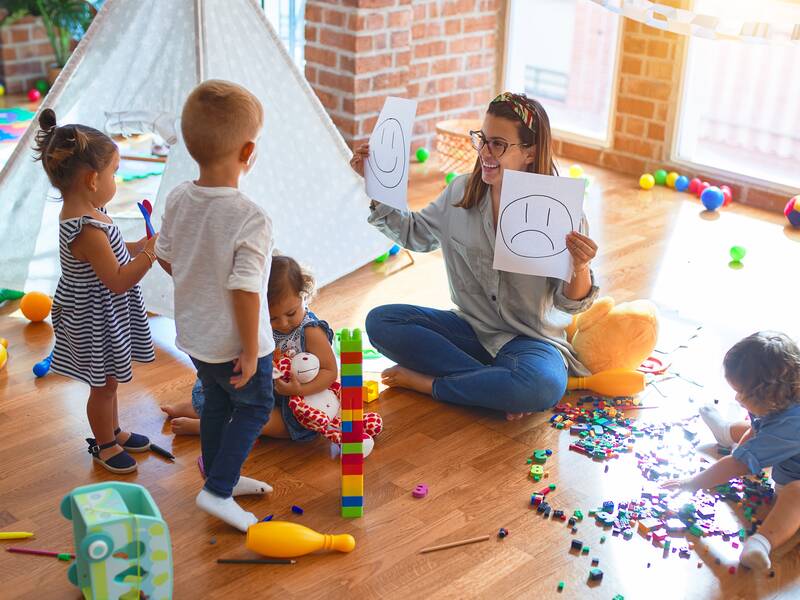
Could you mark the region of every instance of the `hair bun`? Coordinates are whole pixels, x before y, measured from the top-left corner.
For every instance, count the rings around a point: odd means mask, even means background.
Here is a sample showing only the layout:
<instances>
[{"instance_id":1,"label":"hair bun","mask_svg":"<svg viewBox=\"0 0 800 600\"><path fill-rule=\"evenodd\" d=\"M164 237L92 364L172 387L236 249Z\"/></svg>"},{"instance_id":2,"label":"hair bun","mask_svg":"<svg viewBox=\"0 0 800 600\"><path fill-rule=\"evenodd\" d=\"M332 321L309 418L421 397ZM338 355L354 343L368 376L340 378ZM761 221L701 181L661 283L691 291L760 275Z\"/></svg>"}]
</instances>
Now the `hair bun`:
<instances>
[{"instance_id":1,"label":"hair bun","mask_svg":"<svg viewBox=\"0 0 800 600\"><path fill-rule=\"evenodd\" d=\"M48 131L56 127L57 124L56 119L56 115L54 111L49 108L45 108L40 114L38 120L40 128L45 131Z\"/></svg>"}]
</instances>

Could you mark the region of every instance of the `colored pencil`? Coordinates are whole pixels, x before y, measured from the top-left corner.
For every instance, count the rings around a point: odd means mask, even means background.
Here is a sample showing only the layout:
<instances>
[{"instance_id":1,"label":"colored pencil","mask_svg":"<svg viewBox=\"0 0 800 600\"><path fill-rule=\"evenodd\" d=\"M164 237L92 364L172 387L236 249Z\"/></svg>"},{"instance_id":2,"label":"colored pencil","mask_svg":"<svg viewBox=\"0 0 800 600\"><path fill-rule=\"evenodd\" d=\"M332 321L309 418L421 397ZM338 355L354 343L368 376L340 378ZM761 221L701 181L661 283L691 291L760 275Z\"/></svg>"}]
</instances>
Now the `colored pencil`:
<instances>
[{"instance_id":1,"label":"colored pencil","mask_svg":"<svg viewBox=\"0 0 800 600\"><path fill-rule=\"evenodd\" d=\"M0 540L17 539L23 539L33 537L35 533L29 532L0 532Z\"/></svg>"},{"instance_id":2,"label":"colored pencil","mask_svg":"<svg viewBox=\"0 0 800 600\"><path fill-rule=\"evenodd\" d=\"M69 553L62 553L51 551L28 548L14 547L10 547L6 549L8 552L44 556L55 557L61 560L70 560L75 558L75 554Z\"/></svg>"},{"instance_id":3,"label":"colored pencil","mask_svg":"<svg viewBox=\"0 0 800 600\"><path fill-rule=\"evenodd\" d=\"M427 553L431 552L465 545L489 540L491 536L489 535L486 535L477 537L448 543L431 547L425 548L419 551L421 553Z\"/></svg>"}]
</instances>

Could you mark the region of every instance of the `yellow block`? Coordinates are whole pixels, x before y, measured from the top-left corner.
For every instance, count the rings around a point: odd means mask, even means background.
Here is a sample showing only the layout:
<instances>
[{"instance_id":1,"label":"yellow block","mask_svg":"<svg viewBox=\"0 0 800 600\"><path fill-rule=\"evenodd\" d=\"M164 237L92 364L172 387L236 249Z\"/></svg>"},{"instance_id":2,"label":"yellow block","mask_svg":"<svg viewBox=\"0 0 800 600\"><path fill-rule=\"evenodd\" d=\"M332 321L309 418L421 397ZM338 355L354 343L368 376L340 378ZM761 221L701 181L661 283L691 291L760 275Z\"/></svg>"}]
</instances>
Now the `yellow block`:
<instances>
[{"instance_id":1,"label":"yellow block","mask_svg":"<svg viewBox=\"0 0 800 600\"><path fill-rule=\"evenodd\" d=\"M342 496L364 496L364 484L362 475L344 475L342 478Z\"/></svg>"},{"instance_id":2,"label":"yellow block","mask_svg":"<svg viewBox=\"0 0 800 600\"><path fill-rule=\"evenodd\" d=\"M342 422L348 421L352 421L353 419L353 411L350 409L342 409L341 412L341 418Z\"/></svg>"},{"instance_id":3,"label":"yellow block","mask_svg":"<svg viewBox=\"0 0 800 600\"><path fill-rule=\"evenodd\" d=\"M363 421L364 417L364 412L363 408L361 409L354 409L350 411L352 414L352 420L355 421Z\"/></svg>"}]
</instances>

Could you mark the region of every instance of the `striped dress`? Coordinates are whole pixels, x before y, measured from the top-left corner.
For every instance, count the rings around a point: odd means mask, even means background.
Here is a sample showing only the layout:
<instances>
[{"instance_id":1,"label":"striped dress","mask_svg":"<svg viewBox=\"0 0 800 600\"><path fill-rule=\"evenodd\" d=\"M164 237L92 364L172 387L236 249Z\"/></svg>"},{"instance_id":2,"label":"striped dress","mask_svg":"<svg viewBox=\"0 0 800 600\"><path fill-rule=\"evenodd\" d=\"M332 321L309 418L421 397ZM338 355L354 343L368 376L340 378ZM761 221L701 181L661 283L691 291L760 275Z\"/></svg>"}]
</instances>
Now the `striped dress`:
<instances>
[{"instance_id":1,"label":"striped dress","mask_svg":"<svg viewBox=\"0 0 800 600\"><path fill-rule=\"evenodd\" d=\"M118 382L129 382L132 378L131 361L152 362L155 356L141 290L138 284L122 294L114 294L100 281L89 263L80 261L73 256L70 246L85 225L96 227L106 232L114 254L122 266L132 260L117 226L85 216L60 221L59 234L60 260L62 272L54 297L52 316L55 338L51 370L96 387L105 386L107 377L116 378Z\"/></svg>"}]
</instances>

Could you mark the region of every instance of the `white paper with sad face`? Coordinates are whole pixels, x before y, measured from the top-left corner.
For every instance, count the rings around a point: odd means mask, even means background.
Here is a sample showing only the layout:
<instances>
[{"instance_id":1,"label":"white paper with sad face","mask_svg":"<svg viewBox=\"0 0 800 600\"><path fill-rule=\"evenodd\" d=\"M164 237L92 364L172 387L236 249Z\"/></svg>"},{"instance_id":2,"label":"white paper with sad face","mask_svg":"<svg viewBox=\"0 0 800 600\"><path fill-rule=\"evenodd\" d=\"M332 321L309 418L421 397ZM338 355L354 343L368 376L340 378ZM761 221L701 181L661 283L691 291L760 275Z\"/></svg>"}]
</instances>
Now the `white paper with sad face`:
<instances>
[{"instance_id":1,"label":"white paper with sad face","mask_svg":"<svg viewBox=\"0 0 800 600\"><path fill-rule=\"evenodd\" d=\"M370 153L365 166L365 181L367 195L374 200L401 210L408 210L407 199L408 173L411 140L417 101L388 96L369 140Z\"/></svg>"},{"instance_id":2,"label":"white paper with sad face","mask_svg":"<svg viewBox=\"0 0 800 600\"><path fill-rule=\"evenodd\" d=\"M582 179L564 178L508 170L504 172L495 244L494 269L532 275L554 277L567 281L571 279L573 269L571 256L566 246L566 235L579 227L583 212L584 183Z\"/></svg>"}]
</instances>

